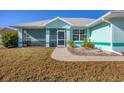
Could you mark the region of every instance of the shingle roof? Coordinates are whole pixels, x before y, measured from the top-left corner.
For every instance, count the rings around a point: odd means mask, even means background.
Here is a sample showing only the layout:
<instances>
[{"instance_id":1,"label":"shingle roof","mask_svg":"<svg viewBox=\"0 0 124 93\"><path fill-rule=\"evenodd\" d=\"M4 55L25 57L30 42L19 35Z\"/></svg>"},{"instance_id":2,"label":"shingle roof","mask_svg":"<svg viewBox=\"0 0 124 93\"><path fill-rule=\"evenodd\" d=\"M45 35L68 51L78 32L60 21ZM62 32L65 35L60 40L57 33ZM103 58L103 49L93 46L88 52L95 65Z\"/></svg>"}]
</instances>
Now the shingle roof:
<instances>
[{"instance_id":1,"label":"shingle roof","mask_svg":"<svg viewBox=\"0 0 124 93\"><path fill-rule=\"evenodd\" d=\"M43 21L38 21L26 23L14 25L15 26L44 26L42 25L46 23L50 20L41 20Z\"/></svg>"},{"instance_id":2,"label":"shingle roof","mask_svg":"<svg viewBox=\"0 0 124 93\"><path fill-rule=\"evenodd\" d=\"M61 18L68 22L72 24L74 26L86 26L86 24L88 24L96 19L84 18ZM14 25L13 27L26 27L24 26L28 27L32 27L30 26L37 27L41 26L39 27L44 26L44 24L48 23L51 19L47 20L44 20L38 21L27 23Z\"/></svg>"},{"instance_id":3,"label":"shingle roof","mask_svg":"<svg viewBox=\"0 0 124 93\"><path fill-rule=\"evenodd\" d=\"M120 13L124 12L124 10L112 10L111 13L119 13L122 12Z\"/></svg>"},{"instance_id":4,"label":"shingle roof","mask_svg":"<svg viewBox=\"0 0 124 93\"><path fill-rule=\"evenodd\" d=\"M86 18L62 18L65 20L71 23L75 26L86 26L86 24L88 24L95 20L96 19Z\"/></svg>"}]
</instances>

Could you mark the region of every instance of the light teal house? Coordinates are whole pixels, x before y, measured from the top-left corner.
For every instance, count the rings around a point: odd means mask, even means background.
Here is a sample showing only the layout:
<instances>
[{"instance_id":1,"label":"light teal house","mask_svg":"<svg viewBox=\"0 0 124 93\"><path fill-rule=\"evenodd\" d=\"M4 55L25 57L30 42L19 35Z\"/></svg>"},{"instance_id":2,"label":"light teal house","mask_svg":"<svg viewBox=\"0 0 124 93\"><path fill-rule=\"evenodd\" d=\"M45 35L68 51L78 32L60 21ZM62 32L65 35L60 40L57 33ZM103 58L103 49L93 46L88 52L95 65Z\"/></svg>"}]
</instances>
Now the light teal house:
<instances>
[{"instance_id":1,"label":"light teal house","mask_svg":"<svg viewBox=\"0 0 124 93\"><path fill-rule=\"evenodd\" d=\"M39 21L35 22L20 24L12 26L12 27L17 28L19 37L18 46L21 47L29 45L27 46L35 46L54 47L64 47L68 46L67 43L68 40L72 40L74 41L76 46L81 46L83 43L83 39L86 38L91 39L91 40L95 45L98 48L109 51L116 51L120 52L124 51L124 11L111 11L101 17L97 19L83 18L63 18L57 17L52 19Z\"/></svg>"}]
</instances>

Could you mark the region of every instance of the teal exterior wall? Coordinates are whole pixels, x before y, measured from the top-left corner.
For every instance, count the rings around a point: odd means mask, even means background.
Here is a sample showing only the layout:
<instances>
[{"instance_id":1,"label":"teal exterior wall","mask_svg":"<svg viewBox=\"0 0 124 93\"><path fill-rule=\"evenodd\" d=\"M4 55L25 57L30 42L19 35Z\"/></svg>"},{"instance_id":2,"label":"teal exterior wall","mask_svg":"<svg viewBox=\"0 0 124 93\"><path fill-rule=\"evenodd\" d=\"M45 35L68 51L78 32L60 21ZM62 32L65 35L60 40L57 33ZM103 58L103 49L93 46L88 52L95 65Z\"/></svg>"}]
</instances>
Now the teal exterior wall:
<instances>
[{"instance_id":1,"label":"teal exterior wall","mask_svg":"<svg viewBox=\"0 0 124 93\"><path fill-rule=\"evenodd\" d=\"M123 51L124 53L124 18L112 18L108 20L112 23L112 44L113 42L112 46L113 44L112 48L113 50L121 52Z\"/></svg>"},{"instance_id":2,"label":"teal exterior wall","mask_svg":"<svg viewBox=\"0 0 124 93\"><path fill-rule=\"evenodd\" d=\"M110 28L108 23L102 22L104 23L102 23L91 28L90 27L91 35L90 39L94 42L110 42Z\"/></svg>"},{"instance_id":3,"label":"teal exterior wall","mask_svg":"<svg viewBox=\"0 0 124 93\"><path fill-rule=\"evenodd\" d=\"M18 28L17 32L18 30L18 47L21 47L19 48L23 47L23 30Z\"/></svg>"},{"instance_id":4,"label":"teal exterior wall","mask_svg":"<svg viewBox=\"0 0 124 93\"><path fill-rule=\"evenodd\" d=\"M79 47L83 45L83 41L74 41L75 45L75 46Z\"/></svg>"},{"instance_id":5,"label":"teal exterior wall","mask_svg":"<svg viewBox=\"0 0 124 93\"><path fill-rule=\"evenodd\" d=\"M47 28L69 28L70 26L70 25L66 23L59 19L56 20L47 24L46 27Z\"/></svg>"},{"instance_id":6,"label":"teal exterior wall","mask_svg":"<svg viewBox=\"0 0 124 93\"><path fill-rule=\"evenodd\" d=\"M109 23L103 22L95 26L90 28L91 36L90 38L93 43L94 43L96 47L104 50L108 50L111 51L112 50L111 43L111 39L110 35L111 37L110 24Z\"/></svg>"}]
</instances>

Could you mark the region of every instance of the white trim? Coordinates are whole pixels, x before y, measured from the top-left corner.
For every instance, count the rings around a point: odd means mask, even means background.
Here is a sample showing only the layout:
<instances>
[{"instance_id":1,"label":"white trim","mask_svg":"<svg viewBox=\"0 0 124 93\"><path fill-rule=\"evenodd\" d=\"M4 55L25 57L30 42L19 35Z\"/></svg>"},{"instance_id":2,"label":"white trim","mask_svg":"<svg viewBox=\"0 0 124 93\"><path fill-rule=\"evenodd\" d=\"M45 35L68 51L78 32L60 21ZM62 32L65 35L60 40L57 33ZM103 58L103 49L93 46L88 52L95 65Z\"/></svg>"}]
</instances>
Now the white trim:
<instances>
[{"instance_id":1,"label":"white trim","mask_svg":"<svg viewBox=\"0 0 124 93\"><path fill-rule=\"evenodd\" d=\"M44 28L44 26L40 25L42 26L10 26L10 27L18 29L18 28L27 29L37 29Z\"/></svg>"},{"instance_id":2,"label":"white trim","mask_svg":"<svg viewBox=\"0 0 124 93\"><path fill-rule=\"evenodd\" d=\"M80 29L81 28L77 29L79 28L74 28L72 31L72 39L75 43L76 42L80 41L78 42L82 41L80 36L81 34L80 35L81 30L85 31L83 32L88 32L84 29ZM79 35L79 40L73 40L73 36L75 35ZM73 34L73 32L75 29L79 30L79 34ZM86 35L88 34L86 33L85 33Z\"/></svg>"},{"instance_id":3,"label":"white trim","mask_svg":"<svg viewBox=\"0 0 124 93\"><path fill-rule=\"evenodd\" d=\"M91 25L95 25L96 22L96 24L101 21L102 22L105 17L111 14L111 12L109 12L107 13L94 21L86 25L88 27L93 26Z\"/></svg>"},{"instance_id":4,"label":"white trim","mask_svg":"<svg viewBox=\"0 0 124 93\"><path fill-rule=\"evenodd\" d=\"M46 38L45 43L46 41L46 47L50 47L50 29L46 28Z\"/></svg>"},{"instance_id":5,"label":"white trim","mask_svg":"<svg viewBox=\"0 0 124 93\"><path fill-rule=\"evenodd\" d=\"M112 50L112 52L117 54L123 56L123 54L119 52Z\"/></svg>"},{"instance_id":6,"label":"white trim","mask_svg":"<svg viewBox=\"0 0 124 93\"><path fill-rule=\"evenodd\" d=\"M112 24L110 24L110 36L111 48L113 51L113 35L112 32L113 34L112 28Z\"/></svg>"},{"instance_id":7,"label":"white trim","mask_svg":"<svg viewBox=\"0 0 124 93\"><path fill-rule=\"evenodd\" d=\"M112 23L108 21L103 18L102 17L102 21L106 22L110 24Z\"/></svg>"},{"instance_id":8,"label":"white trim","mask_svg":"<svg viewBox=\"0 0 124 93\"><path fill-rule=\"evenodd\" d=\"M21 47L19 48L23 47L23 29L21 28L19 28L17 29L18 33L18 47Z\"/></svg>"},{"instance_id":9,"label":"white trim","mask_svg":"<svg viewBox=\"0 0 124 93\"><path fill-rule=\"evenodd\" d=\"M42 25L44 25L45 26L50 23L58 19L72 26L72 25L74 25L69 22L59 17L55 17L57 18L52 19L46 23Z\"/></svg>"}]
</instances>

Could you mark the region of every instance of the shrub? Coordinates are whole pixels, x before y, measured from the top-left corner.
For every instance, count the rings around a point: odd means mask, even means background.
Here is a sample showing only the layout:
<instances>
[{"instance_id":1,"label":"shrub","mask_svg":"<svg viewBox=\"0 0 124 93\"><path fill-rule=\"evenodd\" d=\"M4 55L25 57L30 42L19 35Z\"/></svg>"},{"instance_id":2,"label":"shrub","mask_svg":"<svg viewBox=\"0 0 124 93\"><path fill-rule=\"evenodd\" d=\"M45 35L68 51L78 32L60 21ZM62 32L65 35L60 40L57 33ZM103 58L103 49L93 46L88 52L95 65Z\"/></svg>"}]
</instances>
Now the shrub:
<instances>
[{"instance_id":1,"label":"shrub","mask_svg":"<svg viewBox=\"0 0 124 93\"><path fill-rule=\"evenodd\" d=\"M84 42L82 46L84 47L87 47L88 43L88 40L86 39L83 40Z\"/></svg>"},{"instance_id":2,"label":"shrub","mask_svg":"<svg viewBox=\"0 0 124 93\"><path fill-rule=\"evenodd\" d=\"M74 45L75 45L73 40L70 40L67 42L70 47L74 47Z\"/></svg>"},{"instance_id":3,"label":"shrub","mask_svg":"<svg viewBox=\"0 0 124 93\"><path fill-rule=\"evenodd\" d=\"M88 39L84 39L84 44L82 46L86 48L95 48L95 45L91 42L90 38L88 41Z\"/></svg>"},{"instance_id":4,"label":"shrub","mask_svg":"<svg viewBox=\"0 0 124 93\"><path fill-rule=\"evenodd\" d=\"M7 33L3 33L2 36L2 42L4 47L8 47L8 34Z\"/></svg>"},{"instance_id":5,"label":"shrub","mask_svg":"<svg viewBox=\"0 0 124 93\"><path fill-rule=\"evenodd\" d=\"M2 36L2 40L4 47L13 48L18 46L18 36L17 32L11 32L9 33L3 33Z\"/></svg>"}]
</instances>

